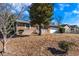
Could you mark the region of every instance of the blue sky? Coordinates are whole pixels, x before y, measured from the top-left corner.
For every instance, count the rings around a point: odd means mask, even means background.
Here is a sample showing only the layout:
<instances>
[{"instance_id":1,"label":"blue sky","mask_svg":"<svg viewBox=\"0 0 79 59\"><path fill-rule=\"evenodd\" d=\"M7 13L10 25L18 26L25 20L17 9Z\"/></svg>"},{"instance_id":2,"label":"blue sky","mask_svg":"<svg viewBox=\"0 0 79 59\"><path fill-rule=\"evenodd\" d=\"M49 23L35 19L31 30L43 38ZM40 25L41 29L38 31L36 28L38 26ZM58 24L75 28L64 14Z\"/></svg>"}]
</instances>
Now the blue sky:
<instances>
[{"instance_id":1,"label":"blue sky","mask_svg":"<svg viewBox=\"0 0 79 59\"><path fill-rule=\"evenodd\" d=\"M57 16L55 17L60 16L62 17L62 23L67 24L79 25L79 4L77 3L55 3L54 6L54 12L53 10L54 14L53 16ZM15 9L11 11L14 13L16 13L20 12L20 11L23 5L24 7L24 11L21 18L23 20L29 20L30 18L29 17L30 15L28 11L28 6L32 5L30 4L32 3L27 3L23 4L25 3L21 4L22 3L18 4L20 3L16 4L12 4L12 8ZM55 21L54 19L53 21Z\"/></svg>"},{"instance_id":2,"label":"blue sky","mask_svg":"<svg viewBox=\"0 0 79 59\"><path fill-rule=\"evenodd\" d=\"M28 10L29 10L28 6L29 6L33 3L14 3L13 5L12 3L12 8L11 12L17 14L20 12L22 11L20 10L23 10L22 15L20 19L21 20L29 20L30 19L29 16L30 16Z\"/></svg>"},{"instance_id":3,"label":"blue sky","mask_svg":"<svg viewBox=\"0 0 79 59\"><path fill-rule=\"evenodd\" d=\"M60 16L62 17L62 23L75 25L79 25L79 4L75 3L55 3L54 6L54 16L57 16L55 17Z\"/></svg>"}]
</instances>

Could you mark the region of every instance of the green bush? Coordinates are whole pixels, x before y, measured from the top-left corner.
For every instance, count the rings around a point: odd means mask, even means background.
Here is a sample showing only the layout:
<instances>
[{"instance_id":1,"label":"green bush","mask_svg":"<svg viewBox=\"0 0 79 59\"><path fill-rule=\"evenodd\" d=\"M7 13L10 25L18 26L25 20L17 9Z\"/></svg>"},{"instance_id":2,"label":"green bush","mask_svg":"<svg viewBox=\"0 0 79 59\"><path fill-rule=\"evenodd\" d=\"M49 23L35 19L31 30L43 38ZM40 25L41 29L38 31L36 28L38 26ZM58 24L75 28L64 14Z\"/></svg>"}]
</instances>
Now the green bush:
<instances>
[{"instance_id":1,"label":"green bush","mask_svg":"<svg viewBox=\"0 0 79 59\"><path fill-rule=\"evenodd\" d=\"M66 30L62 27L60 27L59 30L60 33L64 33L65 31Z\"/></svg>"},{"instance_id":2,"label":"green bush","mask_svg":"<svg viewBox=\"0 0 79 59\"><path fill-rule=\"evenodd\" d=\"M63 50L67 52L71 49L72 49L72 46L76 46L78 45L73 42L64 41L60 41L58 44L59 48L61 48Z\"/></svg>"}]
</instances>

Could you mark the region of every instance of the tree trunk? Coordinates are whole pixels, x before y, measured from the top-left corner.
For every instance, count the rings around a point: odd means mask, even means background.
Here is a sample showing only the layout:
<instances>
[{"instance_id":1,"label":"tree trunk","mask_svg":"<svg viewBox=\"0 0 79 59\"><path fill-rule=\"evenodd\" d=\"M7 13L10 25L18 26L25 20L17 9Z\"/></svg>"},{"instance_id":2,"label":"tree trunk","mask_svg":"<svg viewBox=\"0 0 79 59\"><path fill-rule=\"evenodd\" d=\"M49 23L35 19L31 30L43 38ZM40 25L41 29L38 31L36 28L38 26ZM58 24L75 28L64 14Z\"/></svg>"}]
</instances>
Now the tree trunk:
<instances>
[{"instance_id":1,"label":"tree trunk","mask_svg":"<svg viewBox=\"0 0 79 59\"><path fill-rule=\"evenodd\" d=\"M3 53L5 53L6 47L6 41L7 37L5 36L4 35L3 44Z\"/></svg>"},{"instance_id":2,"label":"tree trunk","mask_svg":"<svg viewBox=\"0 0 79 59\"><path fill-rule=\"evenodd\" d=\"M42 31L41 30L41 25L39 25L39 31L38 35L41 35Z\"/></svg>"}]
</instances>

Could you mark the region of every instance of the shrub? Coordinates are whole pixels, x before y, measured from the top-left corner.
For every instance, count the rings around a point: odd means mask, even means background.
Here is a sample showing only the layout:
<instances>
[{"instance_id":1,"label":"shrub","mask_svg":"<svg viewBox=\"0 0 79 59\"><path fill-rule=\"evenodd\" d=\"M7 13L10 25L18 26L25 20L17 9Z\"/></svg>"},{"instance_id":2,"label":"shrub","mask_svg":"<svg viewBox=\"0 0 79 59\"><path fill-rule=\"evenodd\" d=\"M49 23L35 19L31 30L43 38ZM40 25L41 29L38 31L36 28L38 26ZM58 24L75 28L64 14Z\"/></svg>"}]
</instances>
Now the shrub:
<instances>
[{"instance_id":1,"label":"shrub","mask_svg":"<svg viewBox=\"0 0 79 59\"><path fill-rule=\"evenodd\" d=\"M19 32L18 30L19 34L22 34L24 30L19 30Z\"/></svg>"},{"instance_id":2,"label":"shrub","mask_svg":"<svg viewBox=\"0 0 79 59\"><path fill-rule=\"evenodd\" d=\"M60 48L66 52L68 52L71 48L72 50L72 46L76 46L78 45L73 42L64 41L60 41L58 44L59 48Z\"/></svg>"},{"instance_id":3,"label":"shrub","mask_svg":"<svg viewBox=\"0 0 79 59\"><path fill-rule=\"evenodd\" d=\"M60 33L64 33L65 31L66 30L62 27L60 27L59 30Z\"/></svg>"}]
</instances>

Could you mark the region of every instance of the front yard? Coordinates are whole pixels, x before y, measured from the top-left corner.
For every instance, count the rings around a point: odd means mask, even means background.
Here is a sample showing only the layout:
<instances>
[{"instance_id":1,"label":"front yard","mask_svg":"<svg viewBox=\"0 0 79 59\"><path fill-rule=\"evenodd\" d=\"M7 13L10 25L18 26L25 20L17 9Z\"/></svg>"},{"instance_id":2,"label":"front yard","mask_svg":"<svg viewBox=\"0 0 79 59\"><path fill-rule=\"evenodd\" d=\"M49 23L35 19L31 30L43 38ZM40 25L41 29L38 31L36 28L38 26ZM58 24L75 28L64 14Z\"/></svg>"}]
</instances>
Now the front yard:
<instances>
[{"instance_id":1,"label":"front yard","mask_svg":"<svg viewBox=\"0 0 79 59\"><path fill-rule=\"evenodd\" d=\"M13 39L8 39L8 43L6 45L6 49L7 47L6 51L7 52L3 54L6 55L11 55L18 56L16 55L21 56L54 56L54 54L47 48L54 48L59 49L58 44L58 42L64 40L68 41L72 41L78 44L79 45L79 39L79 34L51 34L53 35L50 34L48 35L44 35L40 36L34 35L21 37L11 38ZM69 51L68 55L71 55L69 56L74 55L76 56L79 55L79 47L78 45L78 47L76 47L73 49ZM2 47L1 44L0 42L0 47Z\"/></svg>"}]
</instances>

